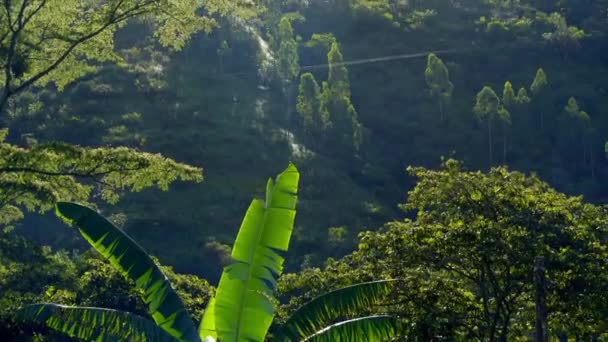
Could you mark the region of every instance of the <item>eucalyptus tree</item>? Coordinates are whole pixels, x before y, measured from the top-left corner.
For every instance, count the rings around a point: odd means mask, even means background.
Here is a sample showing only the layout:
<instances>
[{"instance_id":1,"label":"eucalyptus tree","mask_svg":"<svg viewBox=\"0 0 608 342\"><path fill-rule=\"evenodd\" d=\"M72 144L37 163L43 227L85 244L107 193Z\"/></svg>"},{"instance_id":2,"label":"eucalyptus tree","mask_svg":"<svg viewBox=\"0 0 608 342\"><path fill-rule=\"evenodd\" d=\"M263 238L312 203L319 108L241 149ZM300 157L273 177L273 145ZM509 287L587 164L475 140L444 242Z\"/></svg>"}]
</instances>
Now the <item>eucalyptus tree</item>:
<instances>
[{"instance_id":1,"label":"eucalyptus tree","mask_svg":"<svg viewBox=\"0 0 608 342\"><path fill-rule=\"evenodd\" d=\"M487 122L488 132L488 147L489 165L493 165L493 139L492 126L494 120L499 113L501 106L500 99L492 88L488 86L484 86L480 92L476 95L476 102L473 110L479 120Z\"/></svg>"},{"instance_id":2,"label":"eucalyptus tree","mask_svg":"<svg viewBox=\"0 0 608 342\"><path fill-rule=\"evenodd\" d=\"M449 78L449 71L441 59L432 53L428 55L427 64L425 71L425 76L426 82L430 89L432 95L437 99L439 107L440 119L443 123L444 117L444 107L449 101L452 95L454 86L453 85Z\"/></svg>"},{"instance_id":3,"label":"eucalyptus tree","mask_svg":"<svg viewBox=\"0 0 608 342\"><path fill-rule=\"evenodd\" d=\"M87 241L121 273L135 282L135 286L140 290L152 320L129 312L93 307L74 307L48 303L34 304L21 308L16 314L22 319L39 323L59 332L75 338L87 340L172 341L198 342L219 340L223 342L264 341L275 314L273 294L278 276L282 273L284 259L279 253L288 249L296 213L299 171L291 164L286 170L277 176L275 181L268 179L265 200L254 199L246 213L232 250L232 263L225 267L214 297L209 302L198 329L168 279L145 251L126 234L94 210L72 202L59 202L56 207L58 216L68 223L74 225ZM394 317L386 315L373 315L340 320L378 301L389 292L392 281L377 281L359 284L320 296L304 306L278 327L275 335L278 340L290 341L294 338L309 341L347 340L352 341L389 341L399 332L399 321Z\"/></svg>"},{"instance_id":4,"label":"eucalyptus tree","mask_svg":"<svg viewBox=\"0 0 608 342\"><path fill-rule=\"evenodd\" d=\"M297 99L297 103L296 107L301 119L305 132L310 135L311 139L316 143L324 139L325 134L331 125L327 112L321 110L321 90L313 74L309 73L305 73L300 76L299 93Z\"/></svg>"},{"instance_id":5,"label":"eucalyptus tree","mask_svg":"<svg viewBox=\"0 0 608 342\"><path fill-rule=\"evenodd\" d=\"M279 20L278 31L278 49L276 59L277 57L277 70L279 78L282 84L282 89L287 101L286 114L288 125L291 119L291 100L292 86L300 72L298 49L298 45L295 39L292 25L290 17L285 15Z\"/></svg>"},{"instance_id":6,"label":"eucalyptus tree","mask_svg":"<svg viewBox=\"0 0 608 342\"><path fill-rule=\"evenodd\" d=\"M544 130L544 112L542 95L544 95L544 91L548 85L547 77L543 69L539 68L536 73L534 80L530 87L530 90L537 105L537 109L539 113L540 119L540 128Z\"/></svg>"},{"instance_id":7,"label":"eucalyptus tree","mask_svg":"<svg viewBox=\"0 0 608 342\"><path fill-rule=\"evenodd\" d=\"M574 123L571 135L571 143L575 144L580 135L582 137L583 153L583 164L587 164L588 159L593 173L593 154L590 145L590 139L592 131L590 115L581 109L577 101L574 97L570 97L566 105L563 110L567 115L570 122Z\"/></svg>"},{"instance_id":8,"label":"eucalyptus tree","mask_svg":"<svg viewBox=\"0 0 608 342\"><path fill-rule=\"evenodd\" d=\"M512 85L510 81L506 81L503 88L502 103L508 108L513 108L517 102L517 98L515 94L515 92Z\"/></svg>"},{"instance_id":9,"label":"eucalyptus tree","mask_svg":"<svg viewBox=\"0 0 608 342\"><path fill-rule=\"evenodd\" d=\"M500 105L498 110L497 115L498 120L502 123L503 129L503 165L506 165L507 159L507 145L509 129L512 123L511 118L511 114L504 105Z\"/></svg>"},{"instance_id":10,"label":"eucalyptus tree","mask_svg":"<svg viewBox=\"0 0 608 342\"><path fill-rule=\"evenodd\" d=\"M328 118L333 125L332 129L331 138L337 143L357 151L360 147L363 141L363 128L358 119L357 111L351 101L351 92L348 71L344 63L343 56L340 50L338 43L333 42L327 56L329 68L327 81L323 82L323 86L321 98L321 107L322 115Z\"/></svg>"},{"instance_id":11,"label":"eucalyptus tree","mask_svg":"<svg viewBox=\"0 0 608 342\"><path fill-rule=\"evenodd\" d=\"M516 101L518 104L523 105L530 103L531 100L525 87L521 87L518 92L517 94Z\"/></svg>"}]
</instances>

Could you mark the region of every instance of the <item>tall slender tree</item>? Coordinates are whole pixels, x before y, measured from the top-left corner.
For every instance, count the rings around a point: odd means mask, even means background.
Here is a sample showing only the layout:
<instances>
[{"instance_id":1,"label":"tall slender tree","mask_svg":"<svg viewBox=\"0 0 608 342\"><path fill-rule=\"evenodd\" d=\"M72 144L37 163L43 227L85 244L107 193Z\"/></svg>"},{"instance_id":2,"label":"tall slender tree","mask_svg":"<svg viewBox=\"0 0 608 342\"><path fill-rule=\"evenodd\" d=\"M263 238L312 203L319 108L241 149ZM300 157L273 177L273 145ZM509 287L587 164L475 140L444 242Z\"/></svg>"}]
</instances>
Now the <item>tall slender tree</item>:
<instances>
[{"instance_id":1,"label":"tall slender tree","mask_svg":"<svg viewBox=\"0 0 608 342\"><path fill-rule=\"evenodd\" d=\"M590 148L592 131L590 115L581 109L577 101L574 97L570 97L564 109L564 111L567 115L570 122L574 122L573 129L570 134L571 144L575 144L581 137L583 152L583 165L589 164L593 176L594 172L593 167L593 154Z\"/></svg>"},{"instance_id":2,"label":"tall slender tree","mask_svg":"<svg viewBox=\"0 0 608 342\"><path fill-rule=\"evenodd\" d=\"M502 123L503 127L503 165L507 165L507 147L509 128L511 124L511 115L509 111L502 105L500 105L497 114L498 120Z\"/></svg>"},{"instance_id":3,"label":"tall slender tree","mask_svg":"<svg viewBox=\"0 0 608 342\"><path fill-rule=\"evenodd\" d=\"M516 101L518 104L523 105L530 103L531 100L526 89L527 88L521 87L518 92L517 94Z\"/></svg>"},{"instance_id":4,"label":"tall slender tree","mask_svg":"<svg viewBox=\"0 0 608 342\"><path fill-rule=\"evenodd\" d=\"M479 120L487 122L488 128L488 143L489 163L490 167L493 163L493 143L492 128L493 122L501 106L499 98L494 90L488 86L484 86L480 92L476 95L476 103L473 109Z\"/></svg>"},{"instance_id":5,"label":"tall slender tree","mask_svg":"<svg viewBox=\"0 0 608 342\"><path fill-rule=\"evenodd\" d=\"M286 113L287 124L289 125L291 120L291 108L292 104L291 100L292 94L292 86L300 72L298 49L298 45L295 39L291 19L287 16L283 16L279 22L278 31L277 71L280 81L281 81L287 104Z\"/></svg>"},{"instance_id":6,"label":"tall slender tree","mask_svg":"<svg viewBox=\"0 0 608 342\"><path fill-rule=\"evenodd\" d=\"M440 58L432 53L428 55L427 64L425 71L425 76L426 82L430 89L432 95L437 99L440 113L440 120L444 122L444 107L446 103L448 103L451 98L453 91L453 85L449 78L449 73L448 69Z\"/></svg>"},{"instance_id":7,"label":"tall slender tree","mask_svg":"<svg viewBox=\"0 0 608 342\"><path fill-rule=\"evenodd\" d=\"M350 97L351 93L348 71L344 64L343 55L340 50L338 42L333 42L327 55L327 58L329 66L327 83L331 92L340 97Z\"/></svg>"},{"instance_id":8,"label":"tall slender tree","mask_svg":"<svg viewBox=\"0 0 608 342\"><path fill-rule=\"evenodd\" d=\"M504 106L510 109L514 107L517 102L517 97L515 96L515 92L512 85L510 81L506 81L504 85L503 91L502 102Z\"/></svg>"},{"instance_id":9,"label":"tall slender tree","mask_svg":"<svg viewBox=\"0 0 608 342\"><path fill-rule=\"evenodd\" d=\"M333 42L327 56L329 65L328 78L327 82L323 82L323 90L321 98L321 116L329 118L332 124L332 135L340 144L353 148L358 151L363 141L363 127L359 122L357 116L357 112L351 101L351 92L348 71L344 64L343 57L337 42Z\"/></svg>"},{"instance_id":10,"label":"tall slender tree","mask_svg":"<svg viewBox=\"0 0 608 342\"><path fill-rule=\"evenodd\" d=\"M544 129L544 113L542 99L541 95L543 94L544 90L548 85L547 77L543 69L539 68L536 74L533 82L531 85L530 90L537 104L537 109L539 113L540 119L540 125L541 129Z\"/></svg>"},{"instance_id":11,"label":"tall slender tree","mask_svg":"<svg viewBox=\"0 0 608 342\"><path fill-rule=\"evenodd\" d=\"M321 90L313 74L309 73L305 73L300 76L299 92L296 107L305 131L313 138L312 141L317 142L322 141L324 133L331 125L327 112L321 110Z\"/></svg>"}]
</instances>

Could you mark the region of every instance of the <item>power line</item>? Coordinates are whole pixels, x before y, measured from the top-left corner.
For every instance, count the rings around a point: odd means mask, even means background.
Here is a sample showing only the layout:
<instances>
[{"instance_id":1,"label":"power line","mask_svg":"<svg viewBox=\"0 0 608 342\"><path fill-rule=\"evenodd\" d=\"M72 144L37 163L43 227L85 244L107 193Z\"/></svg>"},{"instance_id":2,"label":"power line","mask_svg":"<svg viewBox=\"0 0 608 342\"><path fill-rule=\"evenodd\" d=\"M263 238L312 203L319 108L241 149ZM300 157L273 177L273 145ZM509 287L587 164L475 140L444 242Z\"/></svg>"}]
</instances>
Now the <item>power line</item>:
<instances>
[{"instance_id":1,"label":"power line","mask_svg":"<svg viewBox=\"0 0 608 342\"><path fill-rule=\"evenodd\" d=\"M332 65L335 66L346 66L357 65L390 61L394 60L409 59L422 57L426 57L429 53L442 54L462 52L462 49L451 49L449 50L441 50L428 52L416 53L393 55L371 58L362 59L347 61L341 63L327 64L322 64L303 66L300 67L301 70L310 70L327 68Z\"/></svg>"},{"instance_id":2,"label":"power line","mask_svg":"<svg viewBox=\"0 0 608 342\"><path fill-rule=\"evenodd\" d=\"M431 51L424 52L404 54L392 55L377 57L352 60L333 64L335 66L350 66L385 62L397 60L411 59L425 57L430 53L441 54L450 54L462 52L465 50L463 49L447 49L443 50ZM259 70L244 71L239 71L230 73L226 73L220 76L210 75L203 76L204 78L211 79L226 79L231 77L257 74ZM300 66L300 70L304 71L320 69L329 68L332 64L327 63L321 64Z\"/></svg>"}]
</instances>

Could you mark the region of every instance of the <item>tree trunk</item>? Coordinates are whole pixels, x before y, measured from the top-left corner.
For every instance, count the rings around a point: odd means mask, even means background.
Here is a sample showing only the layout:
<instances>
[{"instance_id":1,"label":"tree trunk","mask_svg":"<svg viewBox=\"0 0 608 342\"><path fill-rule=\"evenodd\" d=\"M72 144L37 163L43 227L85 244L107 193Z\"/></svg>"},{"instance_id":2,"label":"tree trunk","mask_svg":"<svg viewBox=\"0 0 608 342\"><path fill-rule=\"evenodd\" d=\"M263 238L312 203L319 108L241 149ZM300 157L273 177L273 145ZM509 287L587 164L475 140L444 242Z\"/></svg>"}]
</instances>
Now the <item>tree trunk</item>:
<instances>
[{"instance_id":1,"label":"tree trunk","mask_svg":"<svg viewBox=\"0 0 608 342\"><path fill-rule=\"evenodd\" d=\"M286 115L286 138L289 139L289 132L291 132L291 106L292 106L291 102L292 86L292 82L288 81L287 83L286 90L286 98L287 102Z\"/></svg>"},{"instance_id":2,"label":"tree trunk","mask_svg":"<svg viewBox=\"0 0 608 342\"><path fill-rule=\"evenodd\" d=\"M536 318L534 342L548 342L548 318L546 306L546 281L545 274L546 270L544 264L544 257L538 256L535 259L534 274L535 290L535 300Z\"/></svg>"},{"instance_id":3,"label":"tree trunk","mask_svg":"<svg viewBox=\"0 0 608 342\"><path fill-rule=\"evenodd\" d=\"M492 130L492 120L490 119L488 119L488 142L489 160L489 164L490 168L492 167L493 163L493 157Z\"/></svg>"},{"instance_id":4,"label":"tree trunk","mask_svg":"<svg viewBox=\"0 0 608 342\"><path fill-rule=\"evenodd\" d=\"M503 134L503 165L507 165L506 158L507 160L507 127L508 127L506 123L503 123L504 126L503 127L504 129Z\"/></svg>"},{"instance_id":5,"label":"tree trunk","mask_svg":"<svg viewBox=\"0 0 608 342\"><path fill-rule=\"evenodd\" d=\"M440 95L438 99L439 104L440 118L440 122L443 123L444 121L444 117L443 102Z\"/></svg>"}]
</instances>

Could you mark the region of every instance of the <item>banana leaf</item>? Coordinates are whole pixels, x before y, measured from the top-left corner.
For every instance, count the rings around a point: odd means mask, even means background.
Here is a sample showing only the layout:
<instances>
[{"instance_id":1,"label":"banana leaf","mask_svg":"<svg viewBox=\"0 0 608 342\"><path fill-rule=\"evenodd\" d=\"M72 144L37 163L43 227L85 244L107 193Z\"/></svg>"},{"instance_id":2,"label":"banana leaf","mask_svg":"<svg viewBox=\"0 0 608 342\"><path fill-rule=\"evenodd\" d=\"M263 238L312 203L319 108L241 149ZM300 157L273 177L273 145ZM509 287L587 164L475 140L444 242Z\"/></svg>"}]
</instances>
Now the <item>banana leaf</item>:
<instances>
[{"instance_id":1,"label":"banana leaf","mask_svg":"<svg viewBox=\"0 0 608 342\"><path fill-rule=\"evenodd\" d=\"M399 329L399 322L397 318L386 315L377 315L358 318L345 321L334 324L323 329L310 336L303 339L300 341L317 342L378 342L391 341L397 336Z\"/></svg>"},{"instance_id":2,"label":"banana leaf","mask_svg":"<svg viewBox=\"0 0 608 342\"><path fill-rule=\"evenodd\" d=\"M40 323L54 330L65 334L71 337L89 341L93 340L100 341L113 341L154 342L177 341L173 337L157 326L153 321L128 312L92 307L73 307L46 303L25 306L17 311L16 316L21 319Z\"/></svg>"},{"instance_id":3,"label":"banana leaf","mask_svg":"<svg viewBox=\"0 0 608 342\"><path fill-rule=\"evenodd\" d=\"M276 335L284 339L293 340L297 340L315 334L317 331L341 318L355 315L362 311L374 305L389 293L395 280L381 280L357 284L339 289L320 295L296 310L279 329Z\"/></svg>"},{"instance_id":4,"label":"banana leaf","mask_svg":"<svg viewBox=\"0 0 608 342\"><path fill-rule=\"evenodd\" d=\"M87 207L75 203L61 202L56 205L56 212L58 216L69 223L74 224L85 239L116 268L127 277L135 281L136 286L144 291L144 300L153 319L157 325L179 341L199 341L198 332L189 314L168 280L151 258L140 246L127 235L95 211Z\"/></svg>"},{"instance_id":5,"label":"banana leaf","mask_svg":"<svg viewBox=\"0 0 608 342\"><path fill-rule=\"evenodd\" d=\"M224 269L214 299L207 308L200 327L200 338L211 336L222 342L263 341L274 317L273 293L276 287L276 279L282 273L284 259L277 252L287 251L294 224L299 174L294 165L290 164L286 170L278 175L274 183L271 178L267 184L265 201L253 200L244 218L232 251L233 262Z\"/></svg>"}]
</instances>

